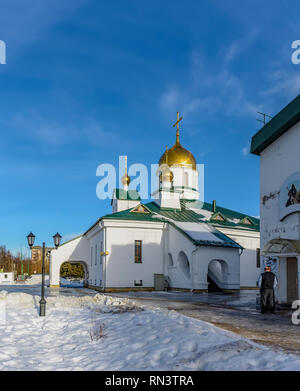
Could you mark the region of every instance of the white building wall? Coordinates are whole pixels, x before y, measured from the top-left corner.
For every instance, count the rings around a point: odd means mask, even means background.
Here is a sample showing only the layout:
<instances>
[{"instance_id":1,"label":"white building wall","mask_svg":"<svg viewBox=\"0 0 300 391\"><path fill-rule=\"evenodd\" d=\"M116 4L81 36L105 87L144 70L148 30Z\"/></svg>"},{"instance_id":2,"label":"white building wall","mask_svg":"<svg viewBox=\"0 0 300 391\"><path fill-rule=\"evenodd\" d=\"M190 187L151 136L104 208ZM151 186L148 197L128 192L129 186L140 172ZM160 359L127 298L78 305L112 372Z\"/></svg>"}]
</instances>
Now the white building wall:
<instances>
[{"instance_id":1,"label":"white building wall","mask_svg":"<svg viewBox=\"0 0 300 391\"><path fill-rule=\"evenodd\" d=\"M165 271L165 275L169 277L170 288L179 288L190 289L192 288L191 279L191 274L192 252L195 248L192 242L173 226L169 225L168 230L166 236L166 260L164 269ZM179 256L182 251L185 254L188 260L189 264L189 274L182 270L183 266L180 262ZM171 256L173 261L173 265L170 265L169 260L169 253Z\"/></svg>"},{"instance_id":2,"label":"white building wall","mask_svg":"<svg viewBox=\"0 0 300 391\"><path fill-rule=\"evenodd\" d=\"M241 288L253 288L257 286L257 281L260 274L261 270L257 265L257 260L256 249L260 248L260 233L244 229L237 230L218 227L219 230L228 236L233 240L242 246L244 249L240 257L240 284Z\"/></svg>"},{"instance_id":3,"label":"white building wall","mask_svg":"<svg viewBox=\"0 0 300 391\"><path fill-rule=\"evenodd\" d=\"M13 283L14 281L14 272L0 272L0 284Z\"/></svg>"},{"instance_id":4,"label":"white building wall","mask_svg":"<svg viewBox=\"0 0 300 391\"><path fill-rule=\"evenodd\" d=\"M103 285L103 255L101 255L101 248L104 248L103 229L99 229L98 224L87 236L89 243L89 276L88 281L89 285L92 285L102 287Z\"/></svg>"},{"instance_id":5,"label":"white building wall","mask_svg":"<svg viewBox=\"0 0 300 391\"><path fill-rule=\"evenodd\" d=\"M268 241L278 238L296 240L300 240L300 213L296 212L287 216L280 222L280 216L279 195L283 184L291 175L300 171L299 151L300 139L300 123L298 122L285 133L260 153L260 203L261 225L261 249ZM280 303L287 302L287 276L286 265L287 259L280 256L277 274L279 282L278 286L274 292ZM300 287L298 284L298 296L300 299Z\"/></svg>"},{"instance_id":6,"label":"white building wall","mask_svg":"<svg viewBox=\"0 0 300 391\"><path fill-rule=\"evenodd\" d=\"M140 204L141 201L139 200L122 200L114 198L112 201L112 213L114 213L125 210L130 209Z\"/></svg>"},{"instance_id":7,"label":"white building wall","mask_svg":"<svg viewBox=\"0 0 300 391\"><path fill-rule=\"evenodd\" d=\"M56 249L51 250L50 265L50 286L56 287L60 285L60 268L63 262L81 262L85 267L87 274L89 274L89 260L88 256L89 252L89 244L88 240L84 235L79 237L60 246ZM89 277L85 276L87 278Z\"/></svg>"},{"instance_id":8,"label":"white building wall","mask_svg":"<svg viewBox=\"0 0 300 391\"><path fill-rule=\"evenodd\" d=\"M299 148L300 142L300 123L298 122L278 139L261 152L260 159L260 197L261 237L261 248L270 240L276 238L284 238L300 240L300 213L295 213L286 217L283 221L280 221L279 214L279 192L286 179L295 172L300 172Z\"/></svg>"},{"instance_id":9,"label":"white building wall","mask_svg":"<svg viewBox=\"0 0 300 391\"><path fill-rule=\"evenodd\" d=\"M194 252L193 257L193 264L192 268L193 282L192 280L193 289L198 290L205 290L208 288L207 277L209 266L212 261L216 261L220 262L222 270L222 289L232 290L236 290L240 289L240 262L239 249L230 247L208 246L198 246L197 251Z\"/></svg>"},{"instance_id":10,"label":"white building wall","mask_svg":"<svg viewBox=\"0 0 300 391\"><path fill-rule=\"evenodd\" d=\"M104 226L106 229L106 249L109 253L106 257L105 278L106 288L120 288L135 287L134 281L138 282L142 280L142 288L153 288L154 284L154 274L163 274L164 251L163 240L163 232L164 223L144 223L136 221L131 222L121 221L105 221ZM142 263L135 263L134 256L135 240L142 240Z\"/></svg>"}]
</instances>

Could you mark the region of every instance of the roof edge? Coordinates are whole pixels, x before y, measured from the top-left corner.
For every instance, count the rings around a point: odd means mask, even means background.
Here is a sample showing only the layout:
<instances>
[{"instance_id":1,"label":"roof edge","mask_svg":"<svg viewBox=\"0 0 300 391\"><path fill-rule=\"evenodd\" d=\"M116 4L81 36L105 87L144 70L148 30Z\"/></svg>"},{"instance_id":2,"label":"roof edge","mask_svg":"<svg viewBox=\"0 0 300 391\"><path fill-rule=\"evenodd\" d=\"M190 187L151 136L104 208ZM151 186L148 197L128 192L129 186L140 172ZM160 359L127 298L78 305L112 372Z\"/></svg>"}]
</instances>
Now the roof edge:
<instances>
[{"instance_id":1,"label":"roof edge","mask_svg":"<svg viewBox=\"0 0 300 391\"><path fill-rule=\"evenodd\" d=\"M251 143L251 147L250 151L252 154L259 155L266 148L272 143L276 140L300 120L300 94L295 98L278 113L256 133L252 138Z\"/></svg>"}]
</instances>

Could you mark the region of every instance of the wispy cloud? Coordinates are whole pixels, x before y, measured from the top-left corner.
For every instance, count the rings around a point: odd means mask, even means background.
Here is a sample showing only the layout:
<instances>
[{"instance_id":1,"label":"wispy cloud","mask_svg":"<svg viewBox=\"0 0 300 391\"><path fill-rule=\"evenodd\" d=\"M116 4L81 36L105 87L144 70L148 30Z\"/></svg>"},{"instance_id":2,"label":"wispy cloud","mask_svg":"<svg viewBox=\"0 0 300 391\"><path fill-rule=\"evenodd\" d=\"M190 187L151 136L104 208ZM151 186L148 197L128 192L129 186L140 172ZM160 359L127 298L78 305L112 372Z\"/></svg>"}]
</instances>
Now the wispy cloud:
<instances>
[{"instance_id":1,"label":"wispy cloud","mask_svg":"<svg viewBox=\"0 0 300 391\"><path fill-rule=\"evenodd\" d=\"M272 96L280 94L290 99L295 97L299 93L300 89L300 72L287 72L283 70L278 70L269 75L269 79L271 82L272 86L262 91L261 94L263 96Z\"/></svg>"},{"instance_id":2,"label":"wispy cloud","mask_svg":"<svg viewBox=\"0 0 300 391\"><path fill-rule=\"evenodd\" d=\"M163 91L159 99L160 108L168 114L175 111L180 107L183 114L189 114L205 112L206 114L221 112L233 116L253 116L260 107L257 103L253 102L247 95L246 88L241 79L229 69L229 64L240 49L235 48L235 54L231 53L230 58L223 58L223 65L212 64L207 60L203 54L198 51L191 52L191 60L189 72L191 76L191 82L184 84L173 84Z\"/></svg>"},{"instance_id":3,"label":"wispy cloud","mask_svg":"<svg viewBox=\"0 0 300 391\"><path fill-rule=\"evenodd\" d=\"M26 138L41 144L55 147L59 147L68 144L73 144L80 143L92 147L99 147L99 145L104 145L108 148L114 148L117 143L126 142L121 134L111 131L106 131L96 119L90 119L82 120L80 124L73 122L60 122L48 118L44 119L39 114L31 110L24 113L22 113L15 116L12 122L14 127Z\"/></svg>"},{"instance_id":4,"label":"wispy cloud","mask_svg":"<svg viewBox=\"0 0 300 391\"><path fill-rule=\"evenodd\" d=\"M29 0L25 1L11 0L1 7L0 22L2 34L1 39L4 39L8 45L8 64L12 56L13 56L24 49L24 46L39 40L43 39L44 34L49 28L67 17L72 15L78 8L87 3L90 0L78 0L74 1L70 0L57 0L45 1Z\"/></svg>"},{"instance_id":5,"label":"wispy cloud","mask_svg":"<svg viewBox=\"0 0 300 391\"><path fill-rule=\"evenodd\" d=\"M252 45L255 41L259 34L259 32L256 28L244 36L231 43L229 47L227 47L225 52L224 53L224 63L228 65L235 60Z\"/></svg>"}]
</instances>

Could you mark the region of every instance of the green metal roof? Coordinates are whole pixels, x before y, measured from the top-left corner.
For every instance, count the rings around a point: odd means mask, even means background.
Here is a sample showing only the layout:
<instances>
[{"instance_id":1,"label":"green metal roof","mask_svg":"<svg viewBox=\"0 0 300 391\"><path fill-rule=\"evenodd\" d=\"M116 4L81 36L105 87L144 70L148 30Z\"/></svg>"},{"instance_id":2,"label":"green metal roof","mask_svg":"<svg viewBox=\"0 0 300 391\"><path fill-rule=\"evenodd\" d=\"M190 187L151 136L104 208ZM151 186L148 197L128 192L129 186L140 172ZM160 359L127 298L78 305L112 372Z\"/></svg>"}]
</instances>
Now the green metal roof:
<instances>
[{"instance_id":1,"label":"green metal roof","mask_svg":"<svg viewBox=\"0 0 300 391\"><path fill-rule=\"evenodd\" d=\"M218 212L222 214L228 221L217 221L205 220L202 214L189 209L189 206L193 207L198 203L190 200L181 200L181 209L161 208L154 202L146 203L145 205L151 213L132 213L130 209L125 210L103 216L101 219L115 219L140 221L167 222L188 237L196 245L205 245L228 246L238 248L242 248L241 246L226 235L222 233L217 229L218 227L243 228L254 231L259 231L259 219L251 217L250 218L254 225L243 224L243 219L250 216L241 213L217 206L216 207L216 213ZM188 222L209 224L213 229L213 234L223 241L222 242L207 240L195 240L182 229L177 226L175 222ZM203 203L203 209L212 212L212 204L207 203ZM231 222L227 219L238 219L238 223Z\"/></svg>"},{"instance_id":2,"label":"green metal roof","mask_svg":"<svg viewBox=\"0 0 300 391\"><path fill-rule=\"evenodd\" d=\"M180 222L188 222L205 223L216 227L218 226L232 228L246 228L253 231L259 231L259 219L225 208L218 206L216 206L215 214L219 212L228 220L226 221L212 220L207 221L201 211L201 205L203 210L209 211L213 213L212 208L212 204L204 202L188 200L180 200L181 204L181 209L161 208L154 202L146 203L145 205L151 213L131 213L131 209L129 209L103 216L103 218L110 219L144 220L149 221L164 221L163 218L169 219ZM247 217L249 217L253 223L253 225L245 224L242 221ZM197 205L201 213L197 213L188 207L197 208ZM238 222L228 221L233 219L238 220Z\"/></svg>"},{"instance_id":3,"label":"green metal roof","mask_svg":"<svg viewBox=\"0 0 300 391\"><path fill-rule=\"evenodd\" d=\"M297 97L284 108L275 116L259 131L252 137L251 148L251 153L258 155L267 147L287 131L295 124L300 120L300 93Z\"/></svg>"},{"instance_id":4,"label":"green metal roof","mask_svg":"<svg viewBox=\"0 0 300 391\"><path fill-rule=\"evenodd\" d=\"M122 200L127 200L140 201L141 199L139 193L135 190L131 190L125 191L127 190L116 188L118 189L114 189L115 195L117 199Z\"/></svg>"},{"instance_id":5,"label":"green metal roof","mask_svg":"<svg viewBox=\"0 0 300 391\"><path fill-rule=\"evenodd\" d=\"M202 202L198 200L190 200L184 199L186 200L181 200L182 208L188 209L189 208L195 208L202 209L206 211L210 211L213 215L213 216L219 213L227 219L227 221L214 220L210 220L210 224L214 226L219 226L231 228L247 228L247 229L259 232L260 223L259 219L252 216L246 215L242 213L238 212L216 205L215 211L213 211L213 207L212 203ZM244 225L243 221L247 216L253 223L253 225L245 224ZM229 220L238 220L238 222L234 222Z\"/></svg>"}]
</instances>

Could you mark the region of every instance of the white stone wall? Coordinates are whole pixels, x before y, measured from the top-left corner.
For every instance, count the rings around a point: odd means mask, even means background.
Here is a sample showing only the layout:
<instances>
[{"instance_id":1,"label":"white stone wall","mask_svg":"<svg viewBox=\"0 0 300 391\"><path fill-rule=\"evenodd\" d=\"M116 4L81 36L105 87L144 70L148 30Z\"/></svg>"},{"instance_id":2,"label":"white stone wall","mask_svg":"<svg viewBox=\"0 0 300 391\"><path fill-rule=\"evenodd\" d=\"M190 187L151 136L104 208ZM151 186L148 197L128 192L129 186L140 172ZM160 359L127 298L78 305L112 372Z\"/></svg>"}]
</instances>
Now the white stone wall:
<instances>
[{"instance_id":1,"label":"white stone wall","mask_svg":"<svg viewBox=\"0 0 300 391\"><path fill-rule=\"evenodd\" d=\"M240 229L240 230L224 228L217 228L222 232L228 236L243 247L244 249L240 257L240 285L242 289L248 287L253 288L257 286L257 281L261 272L261 269L257 267L256 254L256 249L260 247L260 233L244 229L245 230Z\"/></svg>"},{"instance_id":2,"label":"white stone wall","mask_svg":"<svg viewBox=\"0 0 300 391\"><path fill-rule=\"evenodd\" d=\"M141 201L139 200L121 200L114 198L112 201L112 213L114 213L129 209L130 209L140 204Z\"/></svg>"},{"instance_id":3,"label":"white stone wall","mask_svg":"<svg viewBox=\"0 0 300 391\"><path fill-rule=\"evenodd\" d=\"M88 240L84 235L79 237L62 245L57 249L51 250L50 263L50 286L56 286L60 285L60 268L63 262L81 262L85 267L89 275L88 260L89 248L89 244Z\"/></svg>"},{"instance_id":4,"label":"white stone wall","mask_svg":"<svg viewBox=\"0 0 300 391\"><path fill-rule=\"evenodd\" d=\"M14 282L14 272L0 272L0 284L10 283Z\"/></svg>"},{"instance_id":5,"label":"white stone wall","mask_svg":"<svg viewBox=\"0 0 300 391\"><path fill-rule=\"evenodd\" d=\"M99 229L99 225L90 233L88 233L89 247L89 260L88 264L89 272L89 276L88 281L89 285L93 285L101 287L103 286L103 264L104 256L100 254L103 249L104 251L104 240L103 229Z\"/></svg>"},{"instance_id":6,"label":"white stone wall","mask_svg":"<svg viewBox=\"0 0 300 391\"><path fill-rule=\"evenodd\" d=\"M268 241L278 238L300 240L300 213L296 212L287 216L281 222L280 220L279 193L284 183L289 176L300 171L299 149L300 143L300 123L298 122L284 134L265 149L260 156L260 185L261 249ZM286 258L281 257L279 261L279 266L277 274L279 279L279 284L275 292L280 303L286 302L287 298L286 263ZM298 296L300 299L300 288L298 284ZM298 257L298 269L300 263Z\"/></svg>"},{"instance_id":7,"label":"white stone wall","mask_svg":"<svg viewBox=\"0 0 300 391\"><path fill-rule=\"evenodd\" d=\"M192 273L192 253L195 247L191 241L173 226L169 225L168 228L167 233L165 236L166 242L165 246L166 256L166 260L164 269L165 271L165 275L169 277L170 287L173 288L177 288L192 289L191 271ZM182 271L183 265L179 261L180 253L184 253L188 260L189 264L189 274ZM169 264L170 255L173 261L173 265Z\"/></svg>"},{"instance_id":8,"label":"white stone wall","mask_svg":"<svg viewBox=\"0 0 300 391\"><path fill-rule=\"evenodd\" d=\"M300 144L300 123L298 122L277 140L270 145L261 153L260 160L260 198L261 238L261 247L270 240L274 238L284 238L300 240L300 213L295 213L286 217L283 221L280 221L279 214L279 192L286 179L295 172L300 172L299 148ZM265 201L263 203L263 197L266 197Z\"/></svg>"},{"instance_id":9,"label":"white stone wall","mask_svg":"<svg viewBox=\"0 0 300 391\"><path fill-rule=\"evenodd\" d=\"M163 243L164 223L146 223L135 221L130 222L126 221L117 221L107 220L103 222L106 229L106 238L107 250L109 254L106 258L106 288L129 287L134 287L134 280L138 282L142 279L143 287L154 287L154 274L163 274L164 248ZM135 263L134 256L135 240L142 240L142 263Z\"/></svg>"}]
</instances>

